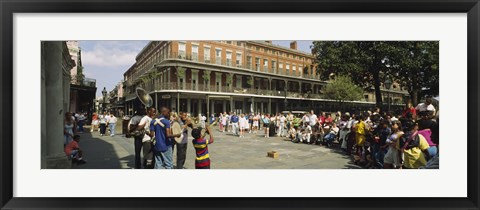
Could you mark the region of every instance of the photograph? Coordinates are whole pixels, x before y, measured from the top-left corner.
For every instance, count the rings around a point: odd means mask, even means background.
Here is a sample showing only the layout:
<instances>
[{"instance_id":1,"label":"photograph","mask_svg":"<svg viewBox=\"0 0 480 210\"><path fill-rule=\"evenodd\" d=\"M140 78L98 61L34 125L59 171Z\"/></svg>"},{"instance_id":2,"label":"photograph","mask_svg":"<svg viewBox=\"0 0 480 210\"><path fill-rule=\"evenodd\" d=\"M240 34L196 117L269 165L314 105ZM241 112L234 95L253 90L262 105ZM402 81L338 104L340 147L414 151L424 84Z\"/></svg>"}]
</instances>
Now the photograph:
<instances>
[{"instance_id":1,"label":"photograph","mask_svg":"<svg viewBox=\"0 0 480 210\"><path fill-rule=\"evenodd\" d=\"M319 40L73 40L59 41L41 41L41 80L42 120L48 123L42 124L41 152L41 169L234 169L417 169L439 169L439 114L440 110L439 93L439 40L381 40L375 41Z\"/></svg>"}]
</instances>

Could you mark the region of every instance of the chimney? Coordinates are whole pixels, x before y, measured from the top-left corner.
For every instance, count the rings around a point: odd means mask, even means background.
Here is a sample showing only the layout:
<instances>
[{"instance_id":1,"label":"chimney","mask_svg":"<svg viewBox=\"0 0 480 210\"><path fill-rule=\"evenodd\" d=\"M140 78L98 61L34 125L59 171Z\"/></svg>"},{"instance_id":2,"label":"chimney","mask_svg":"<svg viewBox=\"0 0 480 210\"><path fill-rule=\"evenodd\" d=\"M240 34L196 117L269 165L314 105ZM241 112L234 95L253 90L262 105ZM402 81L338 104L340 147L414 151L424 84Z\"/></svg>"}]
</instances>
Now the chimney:
<instances>
[{"instance_id":1,"label":"chimney","mask_svg":"<svg viewBox=\"0 0 480 210\"><path fill-rule=\"evenodd\" d=\"M272 41L265 41L266 43L271 44L272 44Z\"/></svg>"},{"instance_id":2,"label":"chimney","mask_svg":"<svg viewBox=\"0 0 480 210\"><path fill-rule=\"evenodd\" d=\"M290 48L296 50L297 50L297 41L294 41L290 42Z\"/></svg>"}]
</instances>

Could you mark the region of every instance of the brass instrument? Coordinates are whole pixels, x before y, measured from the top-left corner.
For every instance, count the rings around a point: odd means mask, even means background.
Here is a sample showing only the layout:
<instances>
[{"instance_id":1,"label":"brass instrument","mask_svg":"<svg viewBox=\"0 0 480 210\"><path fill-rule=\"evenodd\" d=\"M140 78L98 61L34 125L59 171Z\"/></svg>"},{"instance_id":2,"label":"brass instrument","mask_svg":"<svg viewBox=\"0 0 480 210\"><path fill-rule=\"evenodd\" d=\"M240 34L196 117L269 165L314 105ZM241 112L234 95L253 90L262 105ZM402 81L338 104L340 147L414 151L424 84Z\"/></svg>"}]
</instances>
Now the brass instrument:
<instances>
[{"instance_id":1,"label":"brass instrument","mask_svg":"<svg viewBox=\"0 0 480 210\"><path fill-rule=\"evenodd\" d=\"M149 94L143 89L139 87L137 87L135 92L138 98L142 104L146 106L146 108L151 107L153 104L153 100Z\"/></svg>"},{"instance_id":2,"label":"brass instrument","mask_svg":"<svg viewBox=\"0 0 480 210\"><path fill-rule=\"evenodd\" d=\"M188 126L193 129L195 128L199 128L202 129L201 132L201 133L203 137L207 135L205 134L209 134L206 129L202 128L202 124L201 125L200 118L198 117L188 117L186 122L187 126ZM210 127L206 121L205 123L205 127L209 126L207 127L211 128Z\"/></svg>"}]
</instances>

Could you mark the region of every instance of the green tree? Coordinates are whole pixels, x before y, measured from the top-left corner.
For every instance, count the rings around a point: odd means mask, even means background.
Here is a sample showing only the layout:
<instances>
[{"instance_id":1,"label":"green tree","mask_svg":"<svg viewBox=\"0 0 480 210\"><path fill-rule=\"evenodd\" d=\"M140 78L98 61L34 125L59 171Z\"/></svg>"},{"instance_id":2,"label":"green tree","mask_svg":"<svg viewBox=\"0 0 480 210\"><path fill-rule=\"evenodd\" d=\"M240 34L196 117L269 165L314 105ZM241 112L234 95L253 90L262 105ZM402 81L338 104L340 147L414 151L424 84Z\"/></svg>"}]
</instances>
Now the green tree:
<instances>
[{"instance_id":1,"label":"green tree","mask_svg":"<svg viewBox=\"0 0 480 210\"><path fill-rule=\"evenodd\" d=\"M351 79L347 76L337 76L335 80L330 80L326 86L324 92L325 96L327 99L331 99L339 101L357 101L362 99L363 91L362 89L353 83Z\"/></svg>"},{"instance_id":2,"label":"green tree","mask_svg":"<svg viewBox=\"0 0 480 210\"><path fill-rule=\"evenodd\" d=\"M439 95L439 41L411 41L407 42L395 42L397 53L391 57L389 62L390 72L395 79L408 91L413 104L417 104L420 98L425 95Z\"/></svg>"},{"instance_id":3,"label":"green tree","mask_svg":"<svg viewBox=\"0 0 480 210\"><path fill-rule=\"evenodd\" d=\"M372 88L375 90L376 106L382 106L382 97L380 89L384 74L388 70L386 62L387 58L393 54L395 50L395 46L393 42L373 41L315 41L312 46L312 50L315 58L315 62L317 65L317 73L320 74L320 79L326 80L331 73L349 76L355 84L366 90L371 90Z\"/></svg>"}]
</instances>

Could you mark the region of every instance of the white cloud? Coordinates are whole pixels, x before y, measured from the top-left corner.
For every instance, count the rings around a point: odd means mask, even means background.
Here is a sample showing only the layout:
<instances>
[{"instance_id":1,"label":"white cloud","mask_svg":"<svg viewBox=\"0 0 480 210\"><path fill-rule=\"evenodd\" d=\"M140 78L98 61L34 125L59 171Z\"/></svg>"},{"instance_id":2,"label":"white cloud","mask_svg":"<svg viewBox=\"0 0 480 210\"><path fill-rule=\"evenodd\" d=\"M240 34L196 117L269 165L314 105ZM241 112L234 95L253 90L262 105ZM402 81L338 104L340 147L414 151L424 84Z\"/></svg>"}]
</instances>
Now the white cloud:
<instances>
[{"instance_id":1,"label":"white cloud","mask_svg":"<svg viewBox=\"0 0 480 210\"><path fill-rule=\"evenodd\" d=\"M82 62L85 66L106 67L120 67L129 66L135 63L135 57L141 50L145 46L146 42L134 41L96 41L91 43L93 45L86 48L82 48Z\"/></svg>"}]
</instances>

